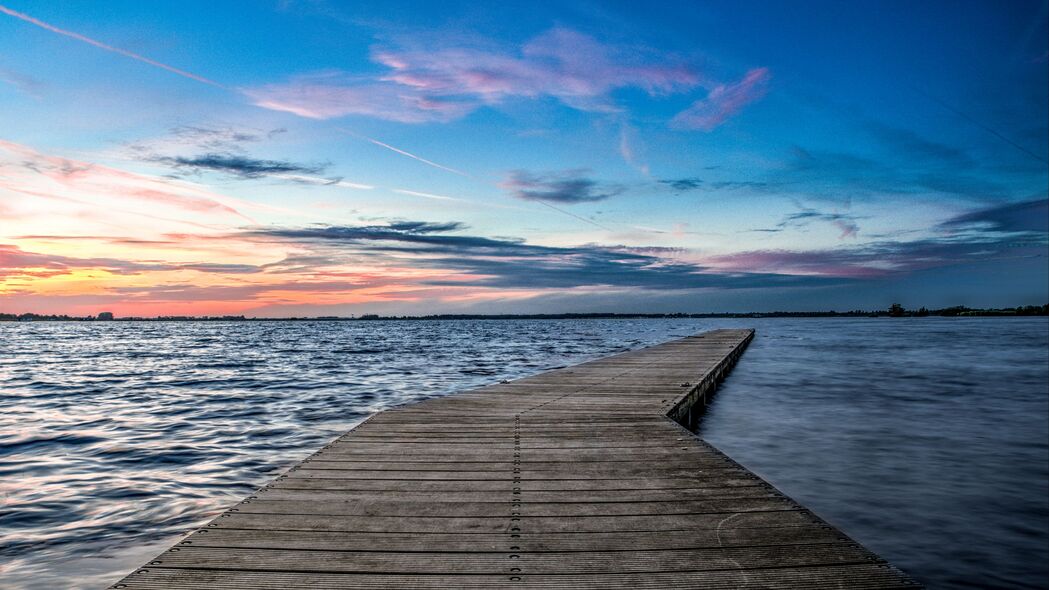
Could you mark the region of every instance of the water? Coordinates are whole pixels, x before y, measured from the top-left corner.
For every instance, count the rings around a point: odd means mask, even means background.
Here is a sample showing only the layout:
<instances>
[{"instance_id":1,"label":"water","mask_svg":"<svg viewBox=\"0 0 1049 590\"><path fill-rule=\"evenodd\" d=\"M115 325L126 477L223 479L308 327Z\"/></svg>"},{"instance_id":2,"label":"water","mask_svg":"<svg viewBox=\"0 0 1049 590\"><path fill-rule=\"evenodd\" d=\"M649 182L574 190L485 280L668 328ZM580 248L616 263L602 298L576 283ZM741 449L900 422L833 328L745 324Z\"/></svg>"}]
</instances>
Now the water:
<instances>
[{"instance_id":1,"label":"water","mask_svg":"<svg viewBox=\"0 0 1049 590\"><path fill-rule=\"evenodd\" d=\"M0 323L0 588L102 588L370 414L384 408L589 359L717 327L756 327L759 335L720 392L701 426L702 435L846 532L935 588L1045 587L1049 538L1049 393L1049 323L1044 319L928 319L473 321L456 322L76 323Z\"/></svg>"},{"instance_id":2,"label":"water","mask_svg":"<svg viewBox=\"0 0 1049 590\"><path fill-rule=\"evenodd\" d=\"M757 326L762 336L756 339L726 382L700 426L701 436L882 556L934 588L1049 588L1049 322L1044 318L931 319L774 322Z\"/></svg>"}]
</instances>

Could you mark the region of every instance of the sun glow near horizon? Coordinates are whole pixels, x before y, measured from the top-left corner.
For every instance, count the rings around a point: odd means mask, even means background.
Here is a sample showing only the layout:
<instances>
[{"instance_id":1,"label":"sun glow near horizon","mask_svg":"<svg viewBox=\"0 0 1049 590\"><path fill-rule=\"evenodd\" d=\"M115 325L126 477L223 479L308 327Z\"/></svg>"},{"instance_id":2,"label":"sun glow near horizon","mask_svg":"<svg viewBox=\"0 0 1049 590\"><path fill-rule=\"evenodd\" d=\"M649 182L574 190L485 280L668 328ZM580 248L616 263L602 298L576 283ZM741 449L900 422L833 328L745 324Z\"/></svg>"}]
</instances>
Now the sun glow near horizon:
<instances>
[{"instance_id":1,"label":"sun glow near horizon","mask_svg":"<svg viewBox=\"0 0 1049 590\"><path fill-rule=\"evenodd\" d=\"M416 3L396 21L379 19L370 7L293 3L255 7L246 21L233 5L217 6L204 18L190 7L148 7L119 2L103 22L87 9L21 2L0 10L0 311L92 315L103 308L121 315L346 315L364 313L631 311L700 311L880 307L891 298L915 306L1044 304L1047 294L1047 69L1044 3L950 12L945 5L849 7L871 21L834 30L775 6L668 5L662 13L640 15L628 6L610 7L603 17L546 8L516 19L512 11ZM783 51L758 55L743 39L755 35ZM954 32L974 21L984 34L963 44ZM908 56L888 70L875 55ZM894 39L874 34L889 21L898 29ZM227 34L210 55L205 43Z\"/></svg>"}]
</instances>

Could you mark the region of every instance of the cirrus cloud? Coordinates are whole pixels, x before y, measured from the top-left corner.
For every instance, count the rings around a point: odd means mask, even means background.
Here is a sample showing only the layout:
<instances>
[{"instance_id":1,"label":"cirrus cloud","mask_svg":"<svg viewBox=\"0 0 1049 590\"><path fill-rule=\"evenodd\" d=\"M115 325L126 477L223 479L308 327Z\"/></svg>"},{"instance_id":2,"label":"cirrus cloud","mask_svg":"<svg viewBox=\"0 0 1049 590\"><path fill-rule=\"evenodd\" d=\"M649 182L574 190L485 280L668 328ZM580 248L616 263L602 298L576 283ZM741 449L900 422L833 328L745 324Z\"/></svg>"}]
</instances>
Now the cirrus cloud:
<instances>
[{"instance_id":1,"label":"cirrus cloud","mask_svg":"<svg viewBox=\"0 0 1049 590\"><path fill-rule=\"evenodd\" d=\"M12 277L53 276L68 274L80 269L92 269L118 275L134 275L148 272L188 270L205 273L228 274L254 273L260 271L256 266L240 264L200 262L179 264L151 261L138 261L109 258L89 257L85 258L37 252L27 251L14 244L0 244L0 278Z\"/></svg>"},{"instance_id":2,"label":"cirrus cloud","mask_svg":"<svg viewBox=\"0 0 1049 590\"><path fill-rule=\"evenodd\" d=\"M440 271L440 278L428 277L419 280L418 284L434 286L508 289L567 289L605 286L626 288L679 290L717 288L722 289L833 284L843 282L837 277L800 276L772 273L720 272L692 263L663 256L680 251L590 244L571 247L530 244L522 240L460 234L466 228L458 222L439 223L400 221L385 225L351 226L268 227L248 230L238 235L242 238L289 243L322 254L334 263L342 257L374 264L404 264L408 259L417 268Z\"/></svg>"},{"instance_id":3,"label":"cirrus cloud","mask_svg":"<svg viewBox=\"0 0 1049 590\"><path fill-rule=\"evenodd\" d=\"M592 37L564 27L555 27L515 49L468 43L421 48L375 48L371 59L388 70L376 77L364 77L339 71L327 71L293 77L288 82L241 89L258 106L318 119L360 115L407 123L445 122L461 118L482 106L498 104L512 98L552 98L570 107L584 111L613 112L620 110L608 95L620 88L638 88L653 96L687 91L707 82L703 73L671 55L646 49L605 44Z\"/></svg>"},{"instance_id":4,"label":"cirrus cloud","mask_svg":"<svg viewBox=\"0 0 1049 590\"><path fill-rule=\"evenodd\" d=\"M20 195L22 200L38 201L43 200L58 201L68 204L97 206L103 201L124 204L137 202L148 205L159 205L185 211L203 214L235 216L253 222L236 208L249 203L216 194L200 186L159 177L136 173L101 165L43 153L21 144L0 139L0 169L6 169L7 173L0 176L0 194L8 192Z\"/></svg>"},{"instance_id":5,"label":"cirrus cloud","mask_svg":"<svg viewBox=\"0 0 1049 590\"><path fill-rule=\"evenodd\" d=\"M344 72L328 71L297 76L285 83L267 85L242 90L256 106L272 110L288 112L305 118L328 119L352 115L358 115L405 123L446 122L460 118L477 108L478 104L467 97L446 97L428 96L416 90L387 83L364 80Z\"/></svg>"},{"instance_id":6,"label":"cirrus cloud","mask_svg":"<svg viewBox=\"0 0 1049 590\"><path fill-rule=\"evenodd\" d=\"M703 99L695 102L687 109L677 114L671 121L671 126L680 129L711 131L739 112L747 105L763 97L767 91L770 76L768 68L756 68L749 71L742 79L735 83L718 85Z\"/></svg>"}]
</instances>

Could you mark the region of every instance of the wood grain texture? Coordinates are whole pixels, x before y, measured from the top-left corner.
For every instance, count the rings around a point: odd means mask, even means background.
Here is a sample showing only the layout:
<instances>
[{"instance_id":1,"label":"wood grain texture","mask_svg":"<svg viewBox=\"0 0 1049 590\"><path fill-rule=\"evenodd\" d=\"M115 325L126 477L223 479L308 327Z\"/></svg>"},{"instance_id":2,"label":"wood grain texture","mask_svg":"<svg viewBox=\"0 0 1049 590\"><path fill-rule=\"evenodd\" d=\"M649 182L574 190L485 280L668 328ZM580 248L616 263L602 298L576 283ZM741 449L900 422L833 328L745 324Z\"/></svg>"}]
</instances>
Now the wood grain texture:
<instances>
[{"instance_id":1,"label":"wood grain texture","mask_svg":"<svg viewBox=\"0 0 1049 590\"><path fill-rule=\"evenodd\" d=\"M382 412L343 435L113 586L132 590L186 589L543 588L847 588L868 589L915 588L918 584L684 428L695 420L723 377L754 335L752 330L720 330Z\"/></svg>"}]
</instances>

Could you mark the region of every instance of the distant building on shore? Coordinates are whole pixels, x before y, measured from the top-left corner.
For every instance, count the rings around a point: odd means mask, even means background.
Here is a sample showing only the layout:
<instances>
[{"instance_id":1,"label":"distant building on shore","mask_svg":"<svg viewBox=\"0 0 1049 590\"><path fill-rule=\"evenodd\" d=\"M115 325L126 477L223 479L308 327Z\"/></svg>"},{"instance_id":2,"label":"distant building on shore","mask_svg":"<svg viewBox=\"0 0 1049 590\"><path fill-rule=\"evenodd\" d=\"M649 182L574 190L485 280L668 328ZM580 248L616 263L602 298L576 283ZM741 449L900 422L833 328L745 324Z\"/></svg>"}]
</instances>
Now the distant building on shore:
<instances>
[{"instance_id":1,"label":"distant building on shore","mask_svg":"<svg viewBox=\"0 0 1049 590\"><path fill-rule=\"evenodd\" d=\"M105 311L99 313L96 320L103 321L110 321L114 320L114 316L112 312Z\"/></svg>"}]
</instances>

